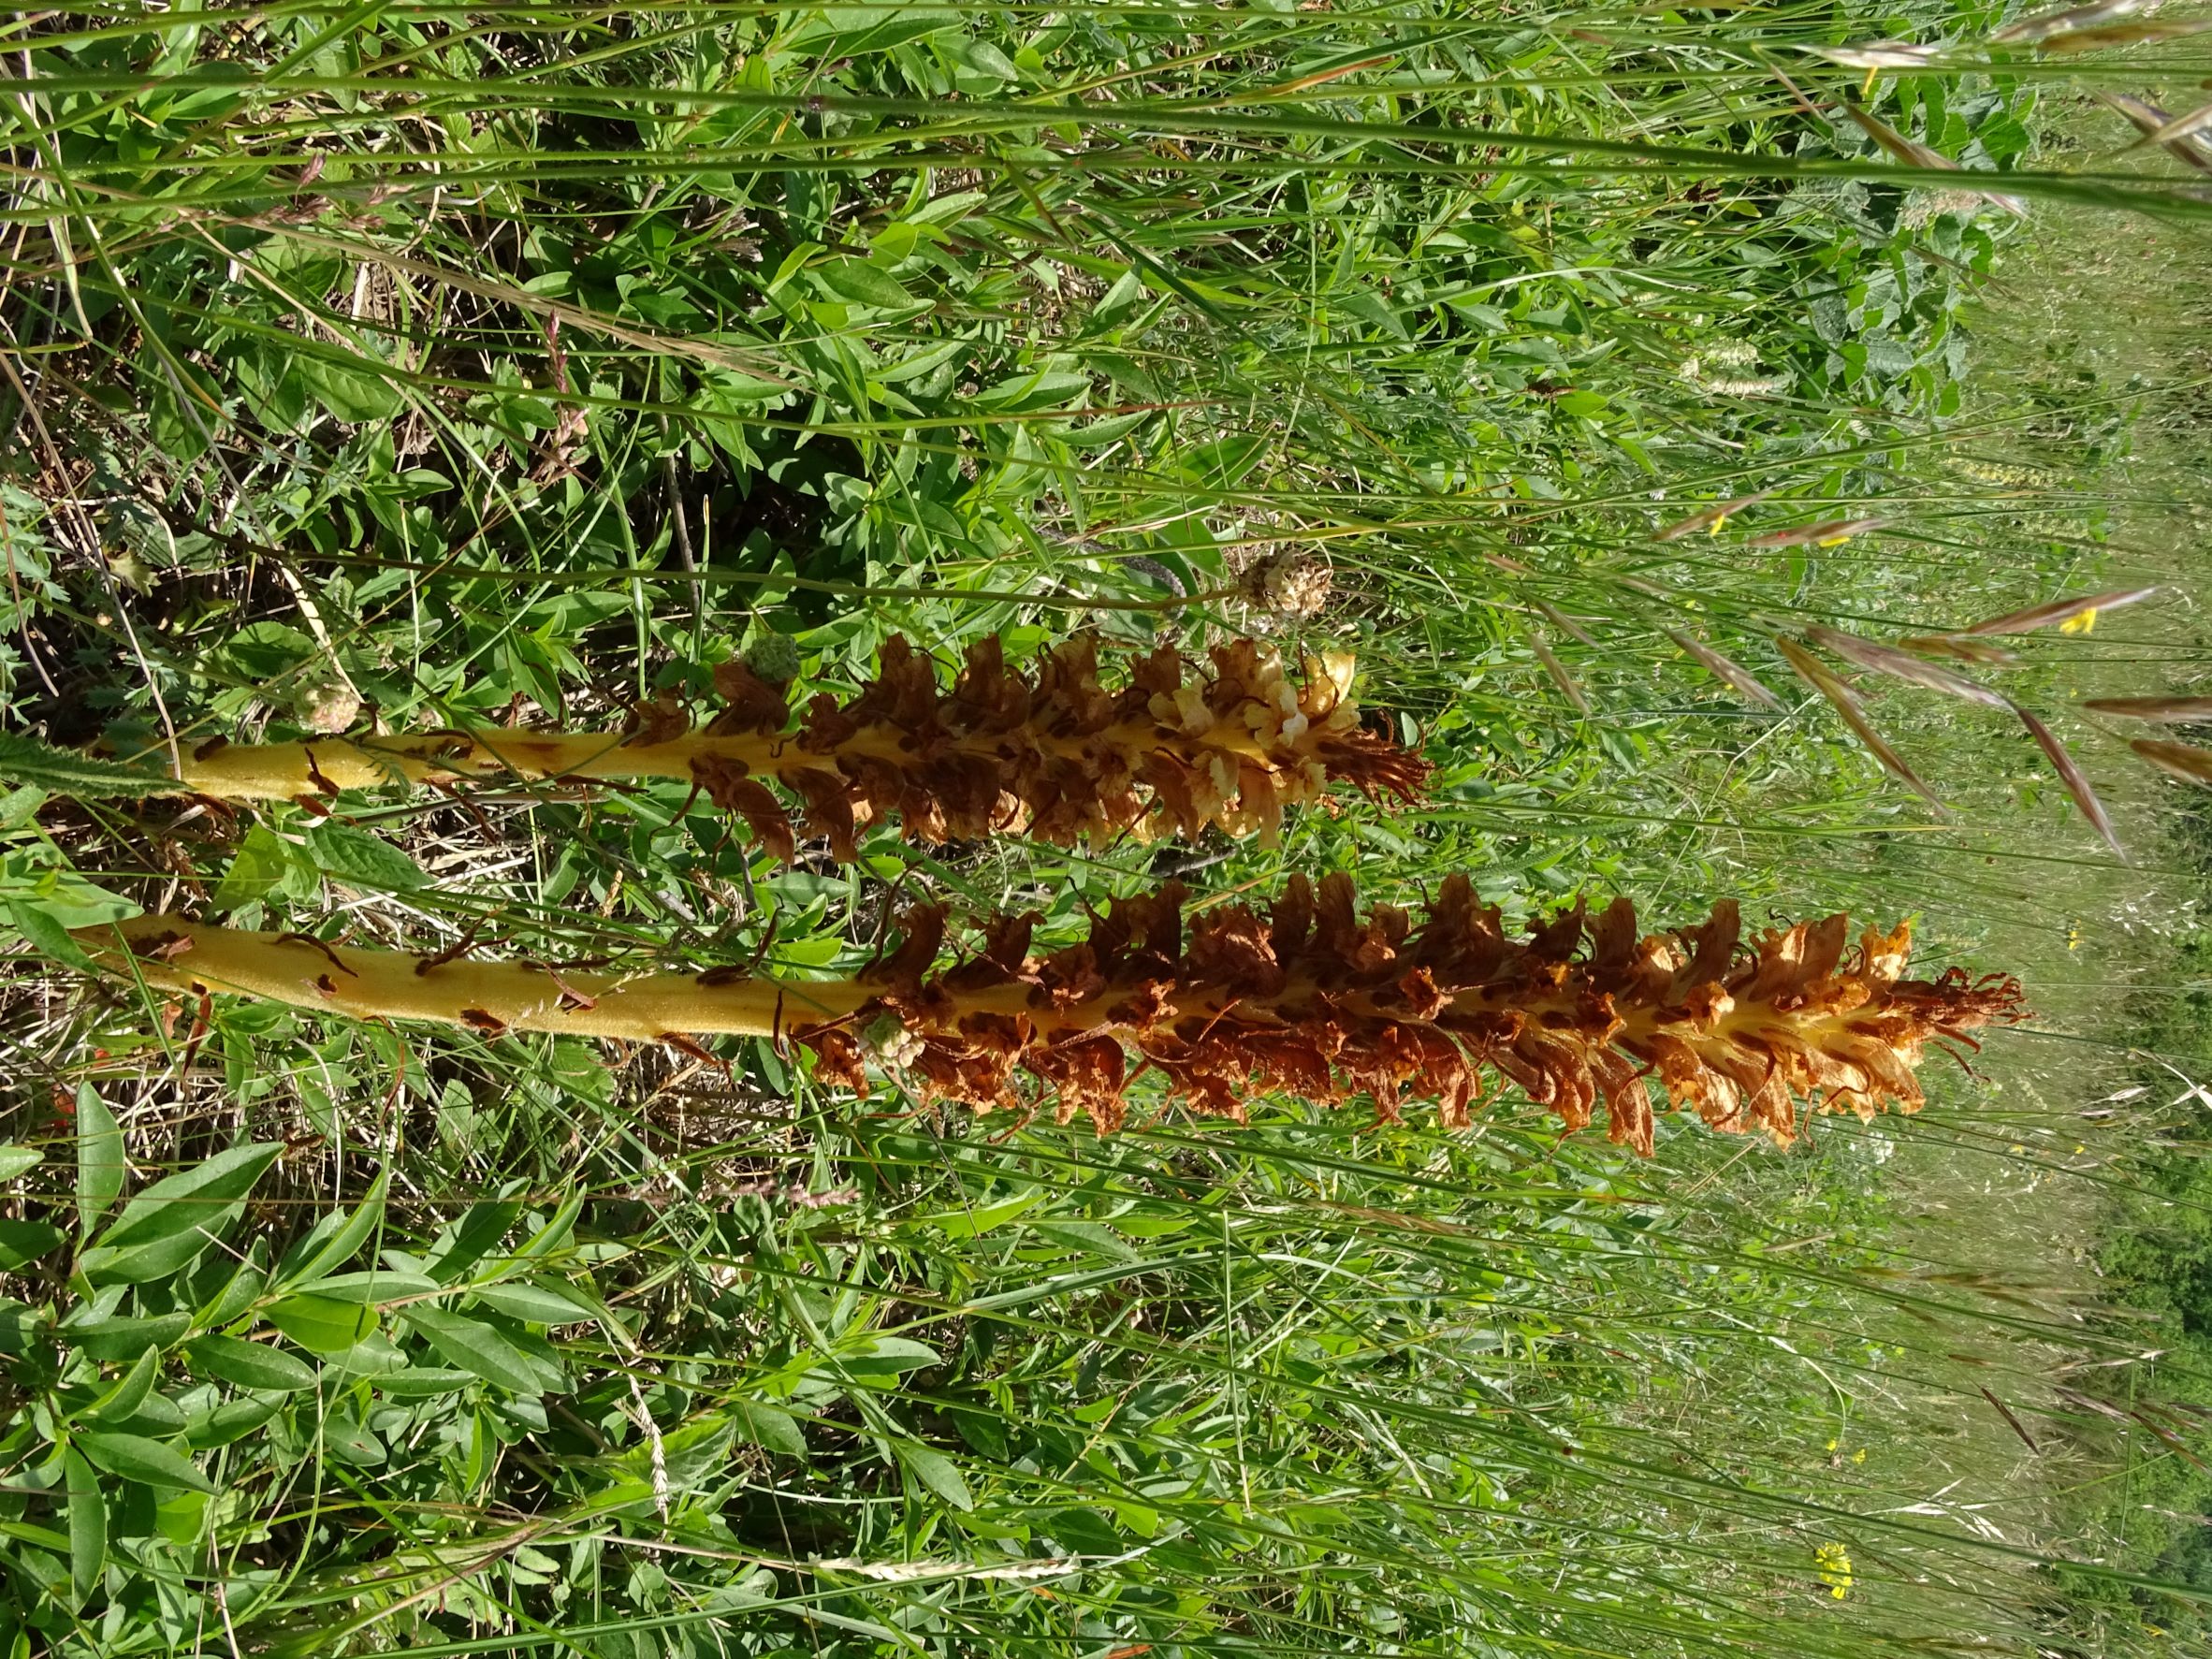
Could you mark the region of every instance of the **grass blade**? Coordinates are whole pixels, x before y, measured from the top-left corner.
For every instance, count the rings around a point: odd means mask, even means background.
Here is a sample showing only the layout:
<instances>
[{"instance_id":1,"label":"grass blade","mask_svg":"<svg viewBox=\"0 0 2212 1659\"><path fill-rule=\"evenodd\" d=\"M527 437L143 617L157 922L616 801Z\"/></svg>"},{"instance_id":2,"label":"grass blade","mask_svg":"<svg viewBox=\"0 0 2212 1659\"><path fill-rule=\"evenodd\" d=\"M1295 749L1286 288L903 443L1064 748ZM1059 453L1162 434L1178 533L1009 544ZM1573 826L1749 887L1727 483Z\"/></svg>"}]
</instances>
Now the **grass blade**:
<instances>
[{"instance_id":1,"label":"grass blade","mask_svg":"<svg viewBox=\"0 0 2212 1659\"><path fill-rule=\"evenodd\" d=\"M1741 665L1686 633L1668 629L1667 636L1710 673L1754 703L1779 711L1783 706L1774 693Z\"/></svg>"},{"instance_id":2,"label":"grass blade","mask_svg":"<svg viewBox=\"0 0 2212 1659\"><path fill-rule=\"evenodd\" d=\"M2212 788L2212 749L2175 742L2151 739L2132 739L2130 747L2146 761L2176 779Z\"/></svg>"},{"instance_id":3,"label":"grass blade","mask_svg":"<svg viewBox=\"0 0 2212 1659\"><path fill-rule=\"evenodd\" d=\"M1986 706L2003 708L2013 706L2004 696L1970 679L1903 651L1826 627L1809 628L1808 638L1861 667Z\"/></svg>"},{"instance_id":4,"label":"grass blade","mask_svg":"<svg viewBox=\"0 0 2212 1659\"><path fill-rule=\"evenodd\" d=\"M2129 862L2128 854L2118 839L2104 807L2073 756L2047 725L2030 709L2014 703L2010 706L2030 731L2058 773L2079 810L2121 862Z\"/></svg>"},{"instance_id":5,"label":"grass blade","mask_svg":"<svg viewBox=\"0 0 2212 1659\"><path fill-rule=\"evenodd\" d=\"M2118 608L2140 602L2160 590L2157 585L2134 589L2110 590L2091 595L2064 598L1979 621L1958 632L1968 637L2031 633L2055 624L2062 626L2084 617L2091 618L2100 611Z\"/></svg>"},{"instance_id":6,"label":"grass blade","mask_svg":"<svg viewBox=\"0 0 2212 1659\"><path fill-rule=\"evenodd\" d=\"M1800 645L1779 635L1774 642L1795 671L1836 709L1840 716L1886 769L1936 808L1944 810L1943 802L1870 723L1855 691Z\"/></svg>"}]
</instances>

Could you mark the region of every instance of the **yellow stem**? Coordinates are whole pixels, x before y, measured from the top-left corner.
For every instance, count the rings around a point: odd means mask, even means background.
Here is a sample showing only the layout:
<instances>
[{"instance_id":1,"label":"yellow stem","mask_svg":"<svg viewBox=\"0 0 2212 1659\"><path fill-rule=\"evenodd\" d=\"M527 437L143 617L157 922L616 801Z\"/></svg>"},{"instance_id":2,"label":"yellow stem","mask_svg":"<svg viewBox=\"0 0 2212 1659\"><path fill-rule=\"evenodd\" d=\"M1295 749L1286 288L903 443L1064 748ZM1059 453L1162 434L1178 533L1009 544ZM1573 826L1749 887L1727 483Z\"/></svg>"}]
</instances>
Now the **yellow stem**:
<instances>
[{"instance_id":1,"label":"yellow stem","mask_svg":"<svg viewBox=\"0 0 2212 1659\"><path fill-rule=\"evenodd\" d=\"M843 1017L878 992L856 982L743 978L703 983L698 976L679 974L615 975L554 969L521 962L448 961L398 952L327 945L295 935L240 930L150 915L77 933L77 939L113 973L185 994L229 993L362 1018L400 1019L644 1041L674 1033L775 1036L787 1026Z\"/></svg>"}]
</instances>

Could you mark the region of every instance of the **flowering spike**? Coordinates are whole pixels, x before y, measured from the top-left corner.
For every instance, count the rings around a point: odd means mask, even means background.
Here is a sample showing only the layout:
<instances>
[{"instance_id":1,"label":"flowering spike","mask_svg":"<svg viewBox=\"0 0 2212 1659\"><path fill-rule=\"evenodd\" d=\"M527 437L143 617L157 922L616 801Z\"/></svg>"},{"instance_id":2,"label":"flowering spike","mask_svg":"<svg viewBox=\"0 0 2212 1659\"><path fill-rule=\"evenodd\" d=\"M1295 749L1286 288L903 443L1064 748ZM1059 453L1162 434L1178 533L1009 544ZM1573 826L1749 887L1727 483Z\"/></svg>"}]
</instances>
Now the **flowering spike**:
<instances>
[{"instance_id":1,"label":"flowering spike","mask_svg":"<svg viewBox=\"0 0 2212 1659\"><path fill-rule=\"evenodd\" d=\"M945 912L926 906L908 915L904 943L851 981L814 982L705 975L608 976L360 950L145 916L120 925L128 959L106 929L78 936L112 968L192 994L228 990L366 1016L427 1018L492 1031L518 1028L645 1040L717 1031L787 1038L813 1051L822 1078L865 1091L870 1069L892 1069L923 1097L1031 1112L1038 1084L1054 1092L1061 1122L1082 1111L1105 1134L1121 1125L1128 1083L1149 1069L1193 1112L1241 1120L1250 1099L1277 1090L1325 1104L1370 1095L1380 1119L1396 1120L1403 1097L1434 1100L1445 1127L1465 1128L1492 1073L1510 1081L1578 1129L1604 1104L1611 1139L1648 1155L1654 1133L1648 1077L1713 1129L1794 1138L1800 1113L1918 1108L1914 1068L1927 1042L2024 1019L2017 982L2006 976L1904 979L1910 932L1865 932L1854 949L1841 915L1743 938L1733 902L1678 935L1642 937L1625 899L1591 920L1578 906L1516 942L1463 876L1452 876L1420 917L1386 905L1357 912L1349 879L1336 873L1316 887L1294 876L1271 915L1227 905L1185 919L1179 886L1117 901L1082 941L1038 957L1027 951L1030 918L995 919L979 955L940 970Z\"/></svg>"},{"instance_id":2,"label":"flowering spike","mask_svg":"<svg viewBox=\"0 0 2212 1659\"><path fill-rule=\"evenodd\" d=\"M180 780L208 795L235 800L289 798L395 783L444 785L502 777L566 780L677 778L691 781L788 863L796 853L793 813L762 779L798 796L797 826L850 861L859 827L896 811L912 839L934 842L1020 830L1057 845L1129 834L1195 836L1212 825L1274 842L1285 807L1320 800L1332 781L1411 801L1430 769L1417 754L1364 728L1349 691L1350 658L1310 660L1295 684L1273 651L1242 639L1212 649L1208 671L1197 672L1169 646L1130 659L1126 683L1111 690L1099 678L1096 641L1080 636L1043 655L1030 677L1008 668L996 635L975 643L951 690L940 688L936 663L895 634L881 648L878 677L848 703L817 693L794 725L786 694L740 662L719 664L713 678L723 707L696 730L670 706L647 709L625 735L495 731L348 738L257 746L206 743L183 756Z\"/></svg>"}]
</instances>

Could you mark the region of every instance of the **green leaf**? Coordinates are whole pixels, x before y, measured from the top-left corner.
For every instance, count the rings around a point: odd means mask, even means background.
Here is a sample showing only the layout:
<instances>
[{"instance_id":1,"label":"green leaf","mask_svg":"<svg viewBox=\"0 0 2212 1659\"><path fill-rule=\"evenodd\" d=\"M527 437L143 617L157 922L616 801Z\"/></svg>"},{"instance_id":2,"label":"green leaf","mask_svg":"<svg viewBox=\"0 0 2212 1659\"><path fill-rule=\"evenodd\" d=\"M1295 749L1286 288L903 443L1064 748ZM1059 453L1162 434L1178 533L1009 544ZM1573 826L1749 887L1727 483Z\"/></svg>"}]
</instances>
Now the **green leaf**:
<instances>
[{"instance_id":1,"label":"green leaf","mask_svg":"<svg viewBox=\"0 0 2212 1659\"><path fill-rule=\"evenodd\" d=\"M87 1432L75 1436L75 1443L95 1464L109 1473L157 1487L179 1488L213 1493L217 1490L195 1464L165 1444L136 1435L101 1432Z\"/></svg>"},{"instance_id":2,"label":"green leaf","mask_svg":"<svg viewBox=\"0 0 2212 1659\"><path fill-rule=\"evenodd\" d=\"M266 1398L245 1398L229 1401L188 1419L182 1432L188 1446L201 1451L227 1445L257 1431L278 1414L279 1402Z\"/></svg>"},{"instance_id":3,"label":"green leaf","mask_svg":"<svg viewBox=\"0 0 2212 1659\"><path fill-rule=\"evenodd\" d=\"M463 1370L412 1366L373 1376L371 1380L372 1388L397 1398L430 1398L457 1391L475 1382L473 1375Z\"/></svg>"},{"instance_id":4,"label":"green leaf","mask_svg":"<svg viewBox=\"0 0 2212 1659\"><path fill-rule=\"evenodd\" d=\"M80 1084L76 1093L78 1139L77 1152L78 1180L77 1206L80 1236L87 1238L120 1193L127 1164L123 1133L112 1113L97 1091L87 1083Z\"/></svg>"},{"instance_id":5,"label":"green leaf","mask_svg":"<svg viewBox=\"0 0 2212 1659\"><path fill-rule=\"evenodd\" d=\"M150 1349L165 1348L182 1338L190 1326L190 1315L179 1313L147 1317L109 1317L65 1325L57 1332L61 1339L95 1359L114 1362L135 1361Z\"/></svg>"},{"instance_id":6,"label":"green leaf","mask_svg":"<svg viewBox=\"0 0 2212 1659\"><path fill-rule=\"evenodd\" d=\"M73 1448L65 1454L67 1520L71 1585L78 1606L81 1606L100 1584L106 1564L108 1532L106 1497L100 1477L84 1457Z\"/></svg>"},{"instance_id":7,"label":"green leaf","mask_svg":"<svg viewBox=\"0 0 2212 1659\"><path fill-rule=\"evenodd\" d=\"M374 1309L364 1304L301 1293L284 1297L262 1311L265 1318L279 1331L308 1350L320 1354L337 1354L348 1350L376 1328L378 1320Z\"/></svg>"},{"instance_id":8,"label":"green leaf","mask_svg":"<svg viewBox=\"0 0 2212 1659\"><path fill-rule=\"evenodd\" d=\"M957 1467L945 1456L916 1442L894 1442L892 1449L903 1470L954 1508L963 1511L973 1509L973 1498Z\"/></svg>"},{"instance_id":9,"label":"green leaf","mask_svg":"<svg viewBox=\"0 0 2212 1659\"><path fill-rule=\"evenodd\" d=\"M134 1415L152 1391L160 1371L160 1351L151 1346L142 1352L127 1373L80 1414L87 1420L113 1425L124 1423Z\"/></svg>"},{"instance_id":10,"label":"green leaf","mask_svg":"<svg viewBox=\"0 0 2212 1659\"><path fill-rule=\"evenodd\" d=\"M332 877L351 886L376 891L414 891L428 885L430 878L415 862L386 841L336 821L325 821L308 833L308 847L316 863Z\"/></svg>"},{"instance_id":11,"label":"green leaf","mask_svg":"<svg viewBox=\"0 0 2212 1659\"><path fill-rule=\"evenodd\" d=\"M730 1422L740 1438L772 1452L803 1459L809 1453L800 1424L789 1413L758 1401L733 1401L729 1407Z\"/></svg>"},{"instance_id":12,"label":"green leaf","mask_svg":"<svg viewBox=\"0 0 2212 1659\"><path fill-rule=\"evenodd\" d=\"M185 786L159 770L91 758L75 751L53 748L20 734L0 732L0 781L34 785L78 799L140 798L156 794L184 793Z\"/></svg>"},{"instance_id":13,"label":"green leaf","mask_svg":"<svg viewBox=\"0 0 2212 1659\"><path fill-rule=\"evenodd\" d=\"M444 1360L514 1393L532 1397L546 1391L535 1363L501 1332L482 1322L451 1312L424 1305L411 1305L402 1311L402 1317L421 1334Z\"/></svg>"},{"instance_id":14,"label":"green leaf","mask_svg":"<svg viewBox=\"0 0 2212 1659\"><path fill-rule=\"evenodd\" d=\"M915 296L880 269L861 258L835 259L811 269L810 273L833 297L868 305L886 308L910 307L919 303Z\"/></svg>"},{"instance_id":15,"label":"green leaf","mask_svg":"<svg viewBox=\"0 0 2212 1659\"><path fill-rule=\"evenodd\" d=\"M39 1149L21 1144L0 1145L0 1181L10 1180L39 1165L43 1160L44 1155Z\"/></svg>"},{"instance_id":16,"label":"green leaf","mask_svg":"<svg viewBox=\"0 0 2212 1659\"><path fill-rule=\"evenodd\" d=\"M291 848L265 824L256 822L249 831L209 900L209 911L221 914L264 898L280 884L291 864Z\"/></svg>"},{"instance_id":17,"label":"green leaf","mask_svg":"<svg viewBox=\"0 0 2212 1659\"><path fill-rule=\"evenodd\" d=\"M358 1205L341 1222L327 1216L304 1243L298 1268L280 1268L279 1284L286 1285L311 1283L352 1259L378 1230L385 1213L389 1178L388 1171L379 1173Z\"/></svg>"},{"instance_id":18,"label":"green leaf","mask_svg":"<svg viewBox=\"0 0 2212 1659\"><path fill-rule=\"evenodd\" d=\"M67 928L47 911L18 897L7 900L8 918L17 932L40 953L64 966L87 974L100 973L99 966L73 938Z\"/></svg>"},{"instance_id":19,"label":"green leaf","mask_svg":"<svg viewBox=\"0 0 2212 1659\"><path fill-rule=\"evenodd\" d=\"M326 409L340 421L360 423L385 420L398 414L406 404L402 392L376 370L384 366L363 359L342 361L304 353L296 357L296 371Z\"/></svg>"},{"instance_id":20,"label":"green leaf","mask_svg":"<svg viewBox=\"0 0 2212 1659\"><path fill-rule=\"evenodd\" d=\"M849 1348L841 1348L839 1356L846 1369L855 1375L896 1375L903 1372L943 1363L941 1354L926 1345L908 1338L889 1335L873 1335Z\"/></svg>"},{"instance_id":21,"label":"green leaf","mask_svg":"<svg viewBox=\"0 0 2212 1659\"><path fill-rule=\"evenodd\" d=\"M594 1311L579 1305L557 1288L525 1284L499 1284L479 1288L474 1293L475 1300L496 1311L520 1320L550 1326L572 1324L597 1318Z\"/></svg>"},{"instance_id":22,"label":"green leaf","mask_svg":"<svg viewBox=\"0 0 2212 1659\"><path fill-rule=\"evenodd\" d=\"M241 1213L244 1196L283 1148L273 1143L259 1143L230 1149L192 1169L163 1178L132 1200L94 1246L80 1255L79 1267L93 1283L145 1283L172 1275L216 1240Z\"/></svg>"},{"instance_id":23,"label":"green leaf","mask_svg":"<svg viewBox=\"0 0 2212 1659\"><path fill-rule=\"evenodd\" d=\"M316 1370L294 1355L271 1346L221 1335L207 1335L187 1344L184 1351L196 1370L242 1388L295 1392L313 1386Z\"/></svg>"},{"instance_id":24,"label":"green leaf","mask_svg":"<svg viewBox=\"0 0 2212 1659\"><path fill-rule=\"evenodd\" d=\"M15 1270L42 1258L61 1245L68 1236L61 1229L42 1220L0 1217L0 1270Z\"/></svg>"}]
</instances>

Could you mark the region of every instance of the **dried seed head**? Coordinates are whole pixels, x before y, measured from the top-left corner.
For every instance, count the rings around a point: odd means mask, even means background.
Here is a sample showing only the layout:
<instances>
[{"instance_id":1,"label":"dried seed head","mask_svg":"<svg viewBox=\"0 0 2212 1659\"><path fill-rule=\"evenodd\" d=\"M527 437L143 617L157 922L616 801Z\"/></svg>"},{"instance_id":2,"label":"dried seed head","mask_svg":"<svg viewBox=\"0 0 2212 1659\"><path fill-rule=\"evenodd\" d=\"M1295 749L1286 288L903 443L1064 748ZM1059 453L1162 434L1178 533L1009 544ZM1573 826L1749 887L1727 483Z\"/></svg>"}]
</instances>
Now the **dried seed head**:
<instances>
[{"instance_id":1,"label":"dried seed head","mask_svg":"<svg viewBox=\"0 0 2212 1659\"><path fill-rule=\"evenodd\" d=\"M848 703L815 695L793 735L757 768L802 798L805 833L828 837L837 857L851 858L858 827L896 811L910 837L926 841L977 838L1016 828L1048 842L1200 833L1211 826L1273 840L1287 807L1318 802L1334 780L1376 795L1414 798L1429 768L1415 753L1362 727L1348 691L1350 660L1309 662L1302 682L1289 679L1277 653L1244 640L1215 648L1200 676L1169 646L1128 661L1127 682L1112 690L1100 679L1096 641L1079 637L1044 655L1030 676L1007 668L997 638L977 642L953 687L941 688L934 662L895 635L882 647L878 677ZM715 681L729 704L706 732L782 735L784 698L743 663L722 663ZM718 754L701 753L691 769L708 796L785 848L764 820L779 807L746 769Z\"/></svg>"},{"instance_id":2,"label":"dried seed head","mask_svg":"<svg viewBox=\"0 0 2212 1659\"><path fill-rule=\"evenodd\" d=\"M1326 607L1332 593L1333 575L1331 566L1320 559L1293 551L1278 551L1256 561L1244 572L1241 581L1245 602L1286 620L1307 620L1318 616Z\"/></svg>"},{"instance_id":3,"label":"dried seed head","mask_svg":"<svg viewBox=\"0 0 2212 1659\"><path fill-rule=\"evenodd\" d=\"M1380 1118L1395 1120L1403 1097L1434 1099L1446 1127L1464 1127L1492 1078L1507 1079L1579 1129L1603 1099L1612 1140L1649 1154L1654 1130L1647 1078L1716 1130L1761 1130L1786 1144L1808 1112L1916 1110L1923 1097L1912 1070L1930 1039L1972 1045L1971 1029L2023 1019L2016 982L1949 970L1934 980L1904 979L1909 933L1866 932L1852 950L1843 916L1771 931L1745 943L1732 902L1681 935L1641 938L1626 900L1590 922L1579 907L1514 942L1463 877L1452 877L1424 915L1380 905L1359 916L1348 878L1333 874L1316 888L1295 878L1269 917L1241 906L1209 910L1185 925L1179 887L1117 903L1082 943L1033 959L1002 929L984 956L933 975L942 912L911 917L909 943L875 971L879 994L860 1011L861 1042L841 1021L793 1027L790 1035L820 1055L824 1075L859 1087L878 1026L892 1018L920 1045L903 1059L910 1083L927 1098L1032 1110L1017 1071L1055 1091L1062 1122L1080 1110L1105 1134L1121 1125L1127 1082L1141 1069L1164 1074L1171 1096L1201 1113L1241 1119L1255 1094L1280 1091L1327 1104L1370 1095Z\"/></svg>"}]
</instances>

